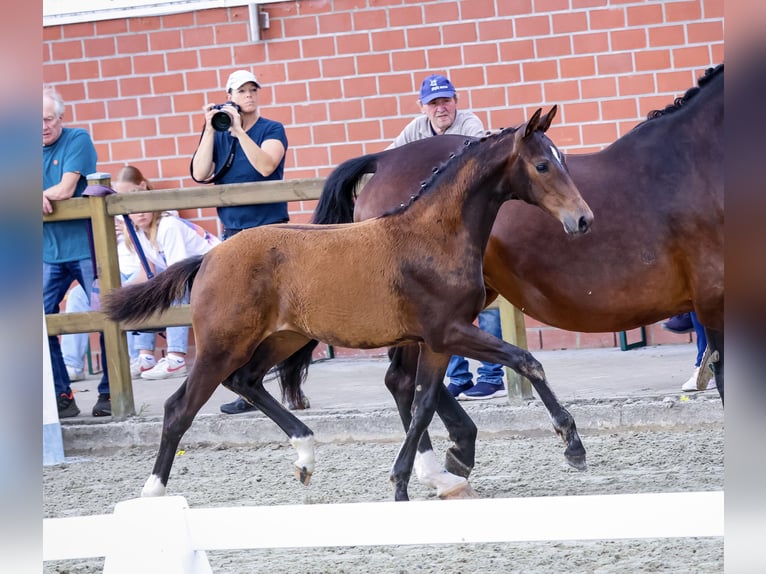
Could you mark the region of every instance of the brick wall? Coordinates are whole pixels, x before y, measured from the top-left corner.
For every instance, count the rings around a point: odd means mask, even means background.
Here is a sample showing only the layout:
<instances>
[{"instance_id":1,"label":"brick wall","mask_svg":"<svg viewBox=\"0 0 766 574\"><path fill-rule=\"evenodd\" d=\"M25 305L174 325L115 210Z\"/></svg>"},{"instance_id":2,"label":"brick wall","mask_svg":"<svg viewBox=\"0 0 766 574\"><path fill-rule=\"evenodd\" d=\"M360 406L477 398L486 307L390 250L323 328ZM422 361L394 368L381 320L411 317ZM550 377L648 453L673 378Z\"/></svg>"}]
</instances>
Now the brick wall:
<instances>
[{"instance_id":1,"label":"brick wall","mask_svg":"<svg viewBox=\"0 0 766 574\"><path fill-rule=\"evenodd\" d=\"M706 67L724 61L723 0L640 1L636 0L482 0L417 2L406 0L298 0L261 6L271 19L259 42L249 41L247 7L204 10L179 14L45 27L43 81L56 85L68 103L66 122L89 129L97 145L100 170L115 173L127 162L138 166L160 189L193 186L187 169L203 123L201 109L206 102L222 103L227 97L222 87L231 70L250 67L264 86L260 100L262 115L284 123L289 141L285 177L323 177L344 159L383 149L417 112L417 90L423 77L430 72L446 73L458 88L461 106L477 112L489 129L522 123L536 107L558 104L561 110L549 134L566 153L597 151L618 138L654 109L662 108L695 83ZM530 349L616 345L616 334L579 334L556 331L528 319ZM183 212L209 228L218 231L213 208ZM290 206L293 221L307 221L315 204L297 201ZM650 344L690 339L665 333L655 327L650 330Z\"/></svg>"}]
</instances>

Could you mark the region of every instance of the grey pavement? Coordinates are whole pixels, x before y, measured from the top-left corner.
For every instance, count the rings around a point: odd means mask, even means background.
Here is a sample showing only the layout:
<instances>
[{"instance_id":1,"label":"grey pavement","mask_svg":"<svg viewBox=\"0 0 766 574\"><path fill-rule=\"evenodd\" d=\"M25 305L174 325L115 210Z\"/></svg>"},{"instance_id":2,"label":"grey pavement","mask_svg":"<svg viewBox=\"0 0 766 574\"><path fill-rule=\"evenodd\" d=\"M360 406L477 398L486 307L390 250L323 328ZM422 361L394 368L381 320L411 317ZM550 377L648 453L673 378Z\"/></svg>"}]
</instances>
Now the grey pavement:
<instances>
[{"instance_id":1,"label":"grey pavement","mask_svg":"<svg viewBox=\"0 0 766 574\"><path fill-rule=\"evenodd\" d=\"M686 425L723 424L723 409L716 390L683 394L680 389L692 372L697 347L692 344L669 344L622 351L618 348L549 351L532 352L543 365L551 387L561 402L574 415L579 431ZM393 401L382 381L389 362L386 358L336 358L316 362L310 366L304 390L311 402L311 408L294 413L311 428L320 442L348 440L400 440L404 435ZM182 384L183 378L154 381L138 379L133 381L136 416L123 421L91 417L91 410L96 400L99 374L72 384L81 415L61 421L66 455L133 446L156 446L159 441L164 400ZM219 406L234 399L236 395L220 386L197 416L182 442L182 446L211 445L251 445L287 441L280 429L258 411L231 416L220 413ZM497 399L461 403L483 433L551 431L550 419L540 400ZM435 419L430 431L436 436L447 436L443 426ZM265 385L274 396L279 397L278 382L270 381ZM474 374L477 363L471 361Z\"/></svg>"}]
</instances>

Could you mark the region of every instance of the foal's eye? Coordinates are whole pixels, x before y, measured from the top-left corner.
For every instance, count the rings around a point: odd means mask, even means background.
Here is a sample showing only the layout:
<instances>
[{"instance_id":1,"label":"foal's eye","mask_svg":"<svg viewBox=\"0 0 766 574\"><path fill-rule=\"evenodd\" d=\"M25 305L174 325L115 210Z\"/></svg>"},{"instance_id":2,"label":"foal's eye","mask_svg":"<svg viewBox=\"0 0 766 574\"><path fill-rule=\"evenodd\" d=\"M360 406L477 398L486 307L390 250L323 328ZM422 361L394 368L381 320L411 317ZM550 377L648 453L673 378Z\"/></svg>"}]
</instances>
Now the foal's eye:
<instances>
[{"instance_id":1,"label":"foal's eye","mask_svg":"<svg viewBox=\"0 0 766 574\"><path fill-rule=\"evenodd\" d=\"M538 173L544 173L548 172L548 164L546 163L537 163L535 167Z\"/></svg>"}]
</instances>

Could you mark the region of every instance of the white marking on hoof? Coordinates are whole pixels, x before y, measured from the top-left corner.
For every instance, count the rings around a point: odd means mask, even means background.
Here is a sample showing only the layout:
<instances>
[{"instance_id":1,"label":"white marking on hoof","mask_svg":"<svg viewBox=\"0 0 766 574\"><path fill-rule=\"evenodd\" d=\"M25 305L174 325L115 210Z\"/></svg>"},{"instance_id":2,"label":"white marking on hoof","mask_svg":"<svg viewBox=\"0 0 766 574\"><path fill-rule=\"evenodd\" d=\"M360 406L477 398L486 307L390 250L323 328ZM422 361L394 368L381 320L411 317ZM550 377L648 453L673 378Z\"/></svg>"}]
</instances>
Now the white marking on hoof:
<instances>
[{"instance_id":1,"label":"white marking on hoof","mask_svg":"<svg viewBox=\"0 0 766 574\"><path fill-rule=\"evenodd\" d=\"M478 498L478 496L468 481L466 480L464 484L459 484L450 490L446 490L438 494L440 499L465 499Z\"/></svg>"},{"instance_id":2,"label":"white marking on hoof","mask_svg":"<svg viewBox=\"0 0 766 574\"><path fill-rule=\"evenodd\" d=\"M143 497L152 497L165 496L166 492L166 487L162 483L159 477L155 475L150 475L145 484L142 490L141 495Z\"/></svg>"},{"instance_id":3,"label":"white marking on hoof","mask_svg":"<svg viewBox=\"0 0 766 574\"><path fill-rule=\"evenodd\" d=\"M470 489L467 479L453 474L447 471L437 460L433 451L431 450L422 453L418 452L415 457L414 468L418 480L425 486L436 489L437 495L441 498L447 498L452 497L452 493L464 490L466 487Z\"/></svg>"},{"instance_id":4,"label":"white marking on hoof","mask_svg":"<svg viewBox=\"0 0 766 574\"><path fill-rule=\"evenodd\" d=\"M314 470L315 466L315 440L313 435L297 438L291 438L290 443L298 454L298 458L294 463L296 470L296 475L303 483L307 485Z\"/></svg>"}]
</instances>

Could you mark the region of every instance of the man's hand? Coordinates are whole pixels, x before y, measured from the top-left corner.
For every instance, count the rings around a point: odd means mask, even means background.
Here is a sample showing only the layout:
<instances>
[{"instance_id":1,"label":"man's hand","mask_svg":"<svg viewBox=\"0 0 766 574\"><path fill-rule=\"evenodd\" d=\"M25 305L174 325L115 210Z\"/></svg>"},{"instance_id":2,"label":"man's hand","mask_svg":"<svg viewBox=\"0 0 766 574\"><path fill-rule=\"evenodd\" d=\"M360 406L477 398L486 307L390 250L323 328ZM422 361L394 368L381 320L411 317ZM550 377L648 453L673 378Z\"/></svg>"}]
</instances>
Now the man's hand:
<instances>
[{"instance_id":1,"label":"man's hand","mask_svg":"<svg viewBox=\"0 0 766 574\"><path fill-rule=\"evenodd\" d=\"M53 211L53 206L51 202L48 198L43 195L43 201L42 210L44 214L51 214Z\"/></svg>"}]
</instances>

